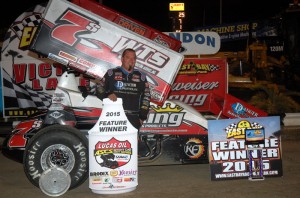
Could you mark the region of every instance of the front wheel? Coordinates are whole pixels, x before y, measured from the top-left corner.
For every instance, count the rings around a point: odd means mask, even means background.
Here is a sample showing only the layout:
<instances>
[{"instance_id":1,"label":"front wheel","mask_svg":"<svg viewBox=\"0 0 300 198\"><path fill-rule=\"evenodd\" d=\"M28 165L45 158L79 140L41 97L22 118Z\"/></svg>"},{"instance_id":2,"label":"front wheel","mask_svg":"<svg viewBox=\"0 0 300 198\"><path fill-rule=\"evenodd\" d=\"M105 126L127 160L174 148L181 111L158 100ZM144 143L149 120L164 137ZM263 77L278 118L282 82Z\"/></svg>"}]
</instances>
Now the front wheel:
<instances>
[{"instance_id":1,"label":"front wheel","mask_svg":"<svg viewBox=\"0 0 300 198\"><path fill-rule=\"evenodd\" d=\"M76 188L80 185L87 179L88 175L88 139L83 133L76 129L69 126L56 125L52 125L43 129L33 136L28 144L24 153L23 162L24 171L27 177L32 184L39 187L39 180L43 172L53 167L58 167L62 168L69 173L71 180L70 189Z\"/></svg>"}]
</instances>

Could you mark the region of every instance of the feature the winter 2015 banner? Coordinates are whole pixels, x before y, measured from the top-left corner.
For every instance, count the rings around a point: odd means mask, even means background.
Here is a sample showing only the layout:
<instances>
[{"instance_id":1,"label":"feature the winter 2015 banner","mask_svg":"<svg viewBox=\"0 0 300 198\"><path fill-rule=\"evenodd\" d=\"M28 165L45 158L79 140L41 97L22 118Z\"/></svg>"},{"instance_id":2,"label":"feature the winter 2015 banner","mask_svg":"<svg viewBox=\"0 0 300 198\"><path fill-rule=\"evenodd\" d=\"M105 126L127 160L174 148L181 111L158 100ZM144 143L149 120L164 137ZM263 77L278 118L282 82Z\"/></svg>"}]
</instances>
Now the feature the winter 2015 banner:
<instances>
[{"instance_id":1,"label":"feature the winter 2015 banner","mask_svg":"<svg viewBox=\"0 0 300 198\"><path fill-rule=\"evenodd\" d=\"M280 126L280 116L269 116L271 117L229 119L219 120L208 120L208 127L209 151L209 160L211 175L211 180L221 180L232 179L249 178L249 159L247 150L254 146L245 143L245 134L250 131L259 131L263 129L265 133L265 137L264 144L257 145L262 148L263 177L275 177L283 175L282 166ZM256 150L252 153L254 160L252 167L256 166L255 159L260 158Z\"/></svg>"}]
</instances>

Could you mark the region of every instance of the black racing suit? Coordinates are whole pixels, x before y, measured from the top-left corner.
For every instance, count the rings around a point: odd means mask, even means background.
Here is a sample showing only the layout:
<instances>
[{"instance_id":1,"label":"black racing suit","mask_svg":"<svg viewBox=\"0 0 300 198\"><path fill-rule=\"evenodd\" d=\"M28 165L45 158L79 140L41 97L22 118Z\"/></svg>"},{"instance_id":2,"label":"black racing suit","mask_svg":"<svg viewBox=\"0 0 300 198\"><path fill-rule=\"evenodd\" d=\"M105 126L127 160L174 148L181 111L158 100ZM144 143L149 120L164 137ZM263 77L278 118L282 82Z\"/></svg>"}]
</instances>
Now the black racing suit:
<instances>
[{"instance_id":1,"label":"black racing suit","mask_svg":"<svg viewBox=\"0 0 300 198\"><path fill-rule=\"evenodd\" d=\"M123 102L123 107L126 115L128 119L133 126L139 130L141 126L140 120L146 120L148 115L150 104L150 92L149 85L146 78L146 75L136 69L129 73L124 69L120 66L115 68L114 68L107 71L102 80L101 85L97 89L96 93L97 97L103 100L103 98L107 98L110 94L114 93L118 98L122 98Z\"/></svg>"}]
</instances>

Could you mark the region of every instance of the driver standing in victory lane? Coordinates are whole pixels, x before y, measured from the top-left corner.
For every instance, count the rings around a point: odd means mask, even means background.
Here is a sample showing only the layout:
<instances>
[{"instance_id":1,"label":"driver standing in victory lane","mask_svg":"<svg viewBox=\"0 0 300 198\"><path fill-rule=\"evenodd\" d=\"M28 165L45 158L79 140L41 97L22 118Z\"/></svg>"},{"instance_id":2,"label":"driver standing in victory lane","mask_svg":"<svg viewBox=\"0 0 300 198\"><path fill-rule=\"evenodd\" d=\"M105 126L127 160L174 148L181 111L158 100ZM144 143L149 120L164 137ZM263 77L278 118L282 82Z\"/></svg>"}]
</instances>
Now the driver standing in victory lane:
<instances>
[{"instance_id":1,"label":"driver standing in victory lane","mask_svg":"<svg viewBox=\"0 0 300 198\"><path fill-rule=\"evenodd\" d=\"M115 101L119 98L122 98L123 102L123 107L126 115L128 119L133 126L139 130L143 123L147 118L149 110L150 104L150 92L149 85L146 78L146 75L135 68L136 60L136 51L130 48L128 48L123 51L121 58L122 65L108 70L100 82L100 86L97 87L96 92L96 96L102 100L105 98L109 98L110 100Z\"/></svg>"}]
</instances>

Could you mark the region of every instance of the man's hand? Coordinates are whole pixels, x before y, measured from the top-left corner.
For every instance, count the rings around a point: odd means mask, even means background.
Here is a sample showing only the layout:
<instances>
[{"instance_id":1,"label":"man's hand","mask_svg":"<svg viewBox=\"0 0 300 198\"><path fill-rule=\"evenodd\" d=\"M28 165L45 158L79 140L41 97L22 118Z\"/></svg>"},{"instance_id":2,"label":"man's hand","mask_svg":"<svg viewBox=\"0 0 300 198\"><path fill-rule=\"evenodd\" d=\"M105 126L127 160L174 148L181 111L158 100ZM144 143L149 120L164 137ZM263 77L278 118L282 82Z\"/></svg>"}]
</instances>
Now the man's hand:
<instances>
[{"instance_id":1,"label":"man's hand","mask_svg":"<svg viewBox=\"0 0 300 198\"><path fill-rule=\"evenodd\" d=\"M117 96L113 93L109 95L108 94L108 98L113 101L115 101L113 102L117 101Z\"/></svg>"}]
</instances>

